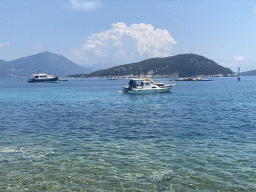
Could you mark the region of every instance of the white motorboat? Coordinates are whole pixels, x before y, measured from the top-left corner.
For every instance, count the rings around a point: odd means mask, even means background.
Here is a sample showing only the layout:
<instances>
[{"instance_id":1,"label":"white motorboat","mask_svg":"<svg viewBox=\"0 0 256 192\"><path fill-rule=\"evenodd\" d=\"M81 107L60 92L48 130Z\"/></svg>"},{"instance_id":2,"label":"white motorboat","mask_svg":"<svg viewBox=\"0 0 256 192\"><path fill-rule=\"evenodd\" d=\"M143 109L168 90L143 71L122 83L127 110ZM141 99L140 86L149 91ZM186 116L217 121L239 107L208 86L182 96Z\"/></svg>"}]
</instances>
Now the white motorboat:
<instances>
[{"instance_id":1,"label":"white motorboat","mask_svg":"<svg viewBox=\"0 0 256 192\"><path fill-rule=\"evenodd\" d=\"M28 82L30 83L43 82L58 82L58 80L59 78L52 75L48 75L44 73L35 73L37 74L33 74L31 78L30 77Z\"/></svg>"},{"instance_id":2,"label":"white motorboat","mask_svg":"<svg viewBox=\"0 0 256 192\"><path fill-rule=\"evenodd\" d=\"M172 88L173 84L155 83L149 78L130 78L128 85L123 87L123 93L157 93L170 92Z\"/></svg>"}]
</instances>

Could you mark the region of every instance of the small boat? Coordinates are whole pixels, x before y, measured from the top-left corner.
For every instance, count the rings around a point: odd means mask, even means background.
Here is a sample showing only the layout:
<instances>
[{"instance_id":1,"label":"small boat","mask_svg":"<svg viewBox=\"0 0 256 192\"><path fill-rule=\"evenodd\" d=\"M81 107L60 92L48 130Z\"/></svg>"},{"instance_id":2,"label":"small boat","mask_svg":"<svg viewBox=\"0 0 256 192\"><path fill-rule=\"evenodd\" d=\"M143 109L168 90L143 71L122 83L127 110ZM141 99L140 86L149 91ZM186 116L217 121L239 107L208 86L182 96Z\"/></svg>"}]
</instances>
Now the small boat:
<instances>
[{"instance_id":1,"label":"small boat","mask_svg":"<svg viewBox=\"0 0 256 192\"><path fill-rule=\"evenodd\" d=\"M119 80L116 78L109 78L111 79L107 79L110 80Z\"/></svg>"},{"instance_id":2,"label":"small boat","mask_svg":"<svg viewBox=\"0 0 256 192\"><path fill-rule=\"evenodd\" d=\"M123 87L123 93L157 93L170 92L172 88L173 84L155 83L149 78L130 78L128 85Z\"/></svg>"},{"instance_id":3,"label":"small boat","mask_svg":"<svg viewBox=\"0 0 256 192\"><path fill-rule=\"evenodd\" d=\"M52 75L48 75L44 73L35 73L37 74L33 74L31 78L30 77L28 82L30 83L43 82L58 82L58 80L59 78Z\"/></svg>"},{"instance_id":4,"label":"small boat","mask_svg":"<svg viewBox=\"0 0 256 192\"><path fill-rule=\"evenodd\" d=\"M189 77L187 78L176 79L173 81L212 81L208 79L203 79L202 77L194 78Z\"/></svg>"},{"instance_id":5,"label":"small boat","mask_svg":"<svg viewBox=\"0 0 256 192\"><path fill-rule=\"evenodd\" d=\"M58 78L58 81L68 81L68 79L66 78Z\"/></svg>"}]
</instances>

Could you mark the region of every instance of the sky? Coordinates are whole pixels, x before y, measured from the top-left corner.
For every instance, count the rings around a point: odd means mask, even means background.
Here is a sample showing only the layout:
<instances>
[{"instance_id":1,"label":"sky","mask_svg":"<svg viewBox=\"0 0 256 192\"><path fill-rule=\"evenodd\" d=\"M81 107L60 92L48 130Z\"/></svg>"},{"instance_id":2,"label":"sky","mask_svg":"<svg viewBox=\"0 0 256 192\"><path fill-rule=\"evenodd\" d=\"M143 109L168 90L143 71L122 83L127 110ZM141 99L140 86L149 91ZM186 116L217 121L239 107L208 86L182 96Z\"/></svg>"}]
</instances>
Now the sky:
<instances>
[{"instance_id":1,"label":"sky","mask_svg":"<svg viewBox=\"0 0 256 192\"><path fill-rule=\"evenodd\" d=\"M256 1L244 0L132 0L14 0L0 0L0 59L8 61L46 51L62 55L74 62L83 66L101 63L110 63L116 65L126 64L156 57L164 57L190 53L201 55L213 60L219 64L236 72L238 67L243 71L256 70Z\"/></svg>"}]
</instances>

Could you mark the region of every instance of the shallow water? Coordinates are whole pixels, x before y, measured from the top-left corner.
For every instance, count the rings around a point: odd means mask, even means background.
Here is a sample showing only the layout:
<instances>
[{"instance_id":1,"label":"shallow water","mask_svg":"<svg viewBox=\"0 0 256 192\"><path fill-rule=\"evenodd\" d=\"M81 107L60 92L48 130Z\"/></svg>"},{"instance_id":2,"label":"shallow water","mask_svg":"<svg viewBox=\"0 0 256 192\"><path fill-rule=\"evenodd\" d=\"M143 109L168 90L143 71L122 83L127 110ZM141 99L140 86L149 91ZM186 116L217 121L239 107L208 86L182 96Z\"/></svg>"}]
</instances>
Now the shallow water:
<instances>
[{"instance_id":1,"label":"shallow water","mask_svg":"<svg viewBox=\"0 0 256 192\"><path fill-rule=\"evenodd\" d=\"M256 114L256 77L243 77L239 83L236 78L216 78L209 82L178 82L173 88L173 93L167 93L136 95L123 94L117 93L129 80L121 79L114 81L110 81L106 79L71 79L67 82L30 84L23 80L19 84L17 79L0 79L0 191L149 191L256 191L256 134L255 130ZM157 82L165 82L170 79L153 79Z\"/></svg>"}]
</instances>

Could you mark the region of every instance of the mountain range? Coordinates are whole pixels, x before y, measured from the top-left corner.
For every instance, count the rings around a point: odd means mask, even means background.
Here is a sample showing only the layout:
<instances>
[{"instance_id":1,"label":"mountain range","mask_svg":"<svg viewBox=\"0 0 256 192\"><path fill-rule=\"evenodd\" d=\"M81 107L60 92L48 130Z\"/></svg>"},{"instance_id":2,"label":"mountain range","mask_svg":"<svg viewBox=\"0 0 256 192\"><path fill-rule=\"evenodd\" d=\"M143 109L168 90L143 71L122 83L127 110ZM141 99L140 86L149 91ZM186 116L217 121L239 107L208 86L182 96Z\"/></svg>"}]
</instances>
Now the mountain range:
<instances>
[{"instance_id":1,"label":"mountain range","mask_svg":"<svg viewBox=\"0 0 256 192\"><path fill-rule=\"evenodd\" d=\"M229 74L233 76L234 72L227 68L226 68L207 58L196 54L182 54L174 56L162 58L153 58L134 63L117 66L114 66L109 63L102 63L91 65L80 66L61 55L52 53L46 51L33 55L10 61L7 61L0 59L0 77L29 77L35 72L42 72L62 77L95 77L118 76L129 76L131 75L138 76L142 73L145 75L162 76L188 77L202 75L213 75L222 74L226 75ZM241 76L256 76L256 70L251 71L243 72L242 71ZM103 70L96 70L101 69Z\"/></svg>"},{"instance_id":2,"label":"mountain range","mask_svg":"<svg viewBox=\"0 0 256 192\"><path fill-rule=\"evenodd\" d=\"M8 77L12 76L17 77L28 77L32 75L34 73L39 71L45 73L57 76L63 77L67 76L71 74L78 74L85 73L85 74L90 72L92 71L81 66L76 64L65 57L61 55L48 52L42 52L37 54L30 56L14 60L8 62L3 60L0 60L0 77Z\"/></svg>"},{"instance_id":3,"label":"mountain range","mask_svg":"<svg viewBox=\"0 0 256 192\"><path fill-rule=\"evenodd\" d=\"M242 72L239 74L242 76L256 76L256 70L250 70L252 71Z\"/></svg>"},{"instance_id":4,"label":"mountain range","mask_svg":"<svg viewBox=\"0 0 256 192\"><path fill-rule=\"evenodd\" d=\"M216 75L220 74L227 75L234 75L234 72L229 69L224 67L209 59L203 56L198 55L194 54L181 54L179 55L162 58L153 58L145 60L140 62L123 65L113 67L108 69L96 71L89 74L72 75L69 77L90 77L123 76L140 76L141 72L143 75L160 76L186 77L202 75Z\"/></svg>"},{"instance_id":5,"label":"mountain range","mask_svg":"<svg viewBox=\"0 0 256 192\"><path fill-rule=\"evenodd\" d=\"M83 67L84 67L92 71L92 72L95 71L107 69L116 66L114 64L110 63L95 63L97 64L87 65L83 65Z\"/></svg>"}]
</instances>

